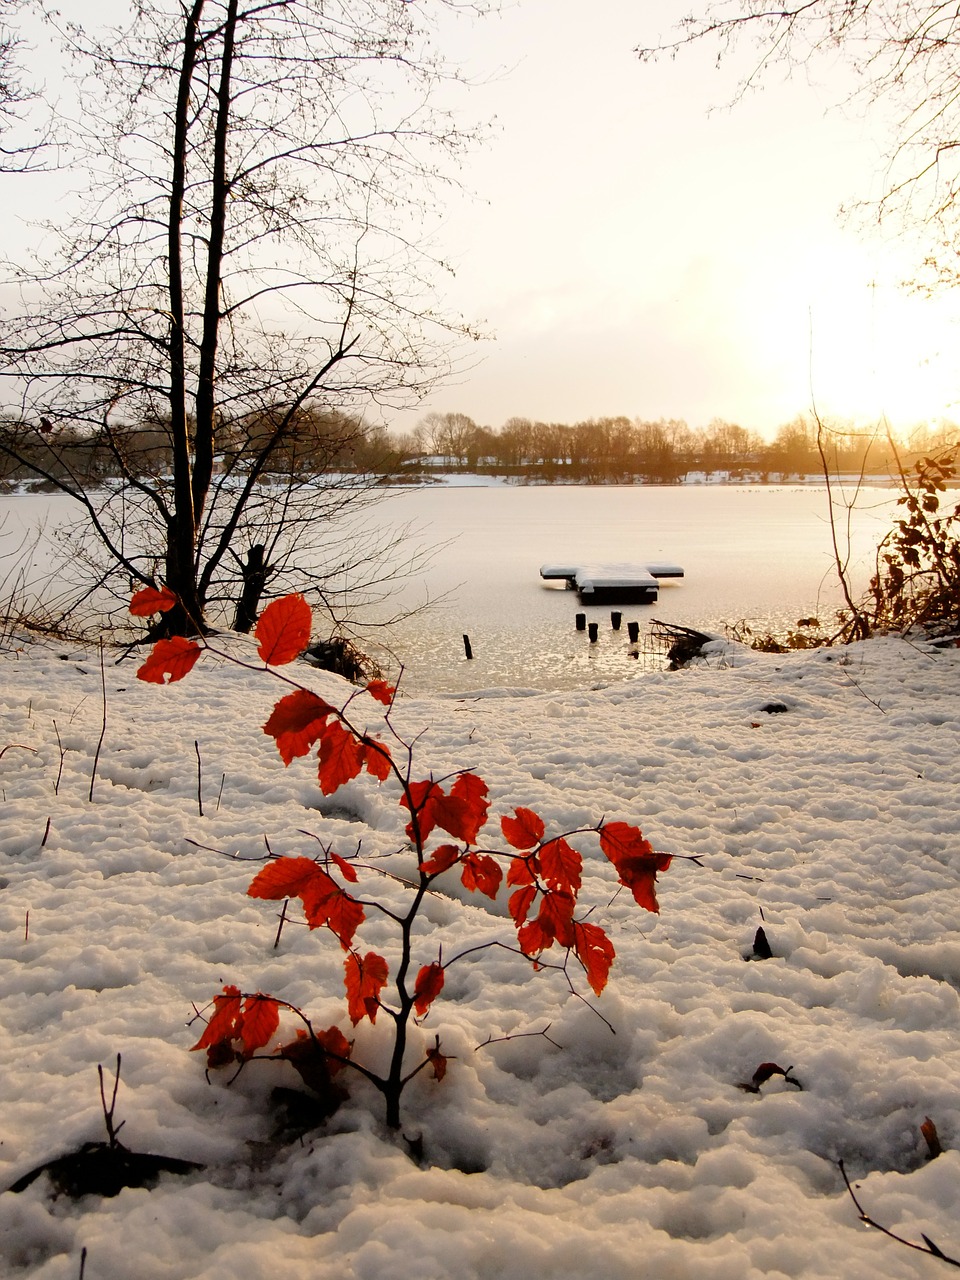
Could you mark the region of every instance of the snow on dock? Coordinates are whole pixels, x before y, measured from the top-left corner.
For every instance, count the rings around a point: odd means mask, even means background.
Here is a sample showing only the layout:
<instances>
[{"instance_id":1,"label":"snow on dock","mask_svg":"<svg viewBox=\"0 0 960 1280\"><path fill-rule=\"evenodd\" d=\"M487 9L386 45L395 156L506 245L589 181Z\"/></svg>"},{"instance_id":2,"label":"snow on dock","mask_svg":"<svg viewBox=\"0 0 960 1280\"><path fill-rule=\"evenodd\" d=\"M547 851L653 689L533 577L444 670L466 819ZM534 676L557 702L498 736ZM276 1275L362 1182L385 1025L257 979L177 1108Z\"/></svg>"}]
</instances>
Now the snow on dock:
<instances>
[{"instance_id":1,"label":"snow on dock","mask_svg":"<svg viewBox=\"0 0 960 1280\"><path fill-rule=\"evenodd\" d=\"M654 603L658 597L658 580L662 578L682 578L685 572L679 565L658 561L640 564L623 562L574 566L570 564L553 565L549 564L540 567L540 577L549 581L563 580L568 588L576 590L582 604L633 603Z\"/></svg>"}]
</instances>

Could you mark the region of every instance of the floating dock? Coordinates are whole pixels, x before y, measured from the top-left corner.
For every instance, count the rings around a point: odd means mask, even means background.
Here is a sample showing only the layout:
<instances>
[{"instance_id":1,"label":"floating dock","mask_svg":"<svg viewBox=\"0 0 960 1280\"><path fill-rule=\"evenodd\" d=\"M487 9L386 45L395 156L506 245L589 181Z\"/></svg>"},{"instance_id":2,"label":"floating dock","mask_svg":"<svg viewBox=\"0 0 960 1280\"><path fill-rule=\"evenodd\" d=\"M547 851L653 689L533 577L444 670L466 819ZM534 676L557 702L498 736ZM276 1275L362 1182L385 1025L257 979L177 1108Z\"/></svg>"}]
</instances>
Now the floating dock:
<instances>
[{"instance_id":1,"label":"floating dock","mask_svg":"<svg viewBox=\"0 0 960 1280\"><path fill-rule=\"evenodd\" d=\"M564 581L568 589L576 590L582 604L639 603L655 603L658 597L659 579L664 578L676 579L684 576L683 568L668 561L574 565L566 564L540 566L540 578L549 581Z\"/></svg>"}]
</instances>

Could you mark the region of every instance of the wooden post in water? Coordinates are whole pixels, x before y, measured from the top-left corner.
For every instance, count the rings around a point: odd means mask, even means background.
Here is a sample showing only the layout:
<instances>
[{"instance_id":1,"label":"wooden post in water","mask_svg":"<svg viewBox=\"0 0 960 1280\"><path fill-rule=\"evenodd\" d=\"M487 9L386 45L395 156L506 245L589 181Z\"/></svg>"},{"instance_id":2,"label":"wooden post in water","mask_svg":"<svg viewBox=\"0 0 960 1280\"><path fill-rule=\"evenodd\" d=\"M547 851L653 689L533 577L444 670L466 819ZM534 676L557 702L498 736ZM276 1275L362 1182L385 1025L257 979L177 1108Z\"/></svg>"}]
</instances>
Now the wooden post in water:
<instances>
[{"instance_id":1,"label":"wooden post in water","mask_svg":"<svg viewBox=\"0 0 960 1280\"><path fill-rule=\"evenodd\" d=\"M578 631L586 631L586 613L578 613L575 615L576 629Z\"/></svg>"},{"instance_id":2,"label":"wooden post in water","mask_svg":"<svg viewBox=\"0 0 960 1280\"><path fill-rule=\"evenodd\" d=\"M636 621L628 621L628 636L630 644L636 644L639 639L639 623Z\"/></svg>"},{"instance_id":3,"label":"wooden post in water","mask_svg":"<svg viewBox=\"0 0 960 1280\"><path fill-rule=\"evenodd\" d=\"M619 631L621 627L622 617L622 613L619 611L611 611L611 626L614 631Z\"/></svg>"},{"instance_id":4,"label":"wooden post in water","mask_svg":"<svg viewBox=\"0 0 960 1280\"><path fill-rule=\"evenodd\" d=\"M588 628L589 639L591 643L596 643L598 639L599 624L591 621Z\"/></svg>"},{"instance_id":5,"label":"wooden post in water","mask_svg":"<svg viewBox=\"0 0 960 1280\"><path fill-rule=\"evenodd\" d=\"M473 656L472 648L468 634L463 634L463 642L466 659L471 660Z\"/></svg>"}]
</instances>

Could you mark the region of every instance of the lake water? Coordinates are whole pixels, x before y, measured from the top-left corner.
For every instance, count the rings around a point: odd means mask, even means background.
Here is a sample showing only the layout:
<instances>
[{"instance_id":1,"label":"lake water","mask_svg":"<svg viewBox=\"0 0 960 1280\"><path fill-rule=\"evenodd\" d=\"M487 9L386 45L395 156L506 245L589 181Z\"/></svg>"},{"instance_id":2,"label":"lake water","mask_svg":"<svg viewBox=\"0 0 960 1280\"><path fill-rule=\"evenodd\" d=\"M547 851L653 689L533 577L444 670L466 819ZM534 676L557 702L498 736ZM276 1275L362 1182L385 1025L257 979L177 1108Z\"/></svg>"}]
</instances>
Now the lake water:
<instances>
[{"instance_id":1,"label":"lake water","mask_svg":"<svg viewBox=\"0 0 960 1280\"><path fill-rule=\"evenodd\" d=\"M399 585L391 607L408 607L445 597L426 612L395 625L383 634L393 654L382 654L368 635L363 645L382 659L387 675L396 678L398 658L404 665L403 686L410 692L466 692L484 688L577 689L644 676L644 635L652 618L714 632L746 620L755 631L784 631L802 617L818 616L828 628L842 599L833 568L827 496L823 488L712 486L437 486L395 491L372 511L375 526L415 526L415 541L439 547L426 571ZM684 567L684 580L663 583L656 605L622 606L623 630L612 631L609 606L583 609L575 593L541 581L538 567L547 562L643 561L667 559ZM866 585L875 543L888 530L894 500L889 489L861 492L850 525L857 589ZM1 526L12 543L17 530L46 519L48 533L75 512L64 497L0 497ZM599 641L593 645L574 625L580 610L599 623ZM640 652L628 644L626 625L631 618L641 622ZM474 658L465 659L462 634L469 634Z\"/></svg>"},{"instance_id":2,"label":"lake water","mask_svg":"<svg viewBox=\"0 0 960 1280\"><path fill-rule=\"evenodd\" d=\"M828 628L843 600L833 567L827 495L823 487L680 486L460 487L438 486L402 494L384 507L385 517L417 522L427 540L445 543L426 573L404 587L399 597L408 602L449 593L444 603L391 629L391 646L405 663L404 685L408 690L463 692L482 688L571 689L642 677L645 662L627 642L626 625L629 618L641 622L641 646L651 618L711 631L746 620L755 631L784 631L802 617L818 616ZM616 606L623 614L622 632L612 631L609 606L584 609L573 592L538 578L542 563L650 560L676 561L685 570L684 580L662 583L656 605ZM858 589L866 585L877 540L888 530L894 500L889 489L862 492L851 520L851 546ZM575 614L582 611L600 626L598 643L575 629ZM474 658L465 659L462 634L469 634Z\"/></svg>"}]
</instances>

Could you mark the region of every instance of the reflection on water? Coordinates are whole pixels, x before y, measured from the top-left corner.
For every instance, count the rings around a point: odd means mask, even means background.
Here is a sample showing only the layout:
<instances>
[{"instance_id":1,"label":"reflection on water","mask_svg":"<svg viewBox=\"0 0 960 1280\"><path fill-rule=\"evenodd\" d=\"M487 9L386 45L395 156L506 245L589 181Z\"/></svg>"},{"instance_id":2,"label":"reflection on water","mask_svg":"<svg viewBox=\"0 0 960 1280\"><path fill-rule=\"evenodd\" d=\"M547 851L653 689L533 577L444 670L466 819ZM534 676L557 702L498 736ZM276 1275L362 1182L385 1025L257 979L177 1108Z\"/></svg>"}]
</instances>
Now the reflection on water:
<instances>
[{"instance_id":1,"label":"reflection on water","mask_svg":"<svg viewBox=\"0 0 960 1280\"><path fill-rule=\"evenodd\" d=\"M651 618L712 631L746 620L755 631L784 631L802 617L818 616L828 628L843 600L834 574L826 492L822 489L679 486L576 487L431 488L404 494L388 505L389 517L418 521L429 541L447 542L425 574L400 592L404 602L451 593L444 603L391 629L390 645L405 663L404 686L409 692L460 691L496 687L548 690L573 689L639 677L644 667L627 641L627 620L641 622L641 644ZM623 629L612 630L609 606L584 610L600 627L596 645L575 629L575 613L583 610L575 593L540 581L539 566L547 562L639 561L665 558L685 568L684 580L662 583L657 605L621 606ZM872 552L888 527L893 500L888 489L862 494L850 531L857 590L866 584ZM465 659L462 635L469 634L474 659Z\"/></svg>"}]
</instances>

